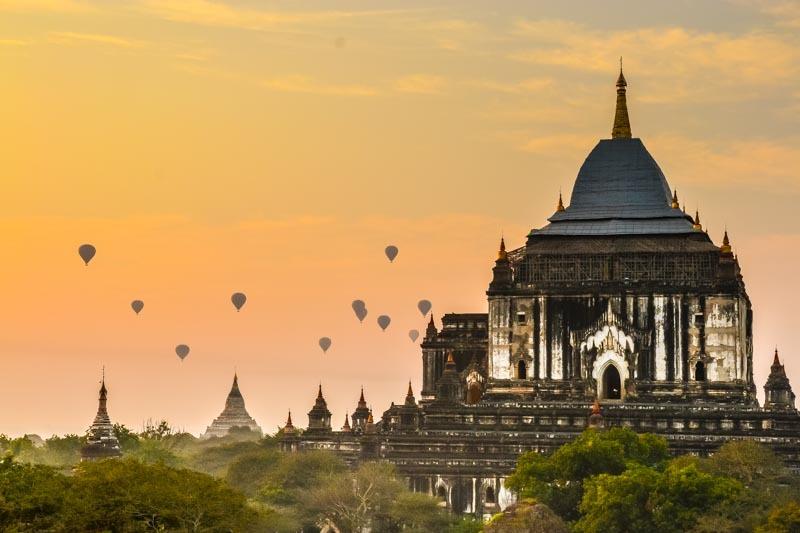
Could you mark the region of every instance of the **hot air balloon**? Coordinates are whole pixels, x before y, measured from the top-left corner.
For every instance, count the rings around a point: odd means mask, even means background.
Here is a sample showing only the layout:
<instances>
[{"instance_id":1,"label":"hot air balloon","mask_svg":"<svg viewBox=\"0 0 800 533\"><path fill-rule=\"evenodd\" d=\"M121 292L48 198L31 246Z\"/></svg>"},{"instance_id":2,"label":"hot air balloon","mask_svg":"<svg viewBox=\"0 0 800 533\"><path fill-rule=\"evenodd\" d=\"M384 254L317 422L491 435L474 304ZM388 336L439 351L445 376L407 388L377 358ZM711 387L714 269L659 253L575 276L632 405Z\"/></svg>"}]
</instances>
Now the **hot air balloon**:
<instances>
[{"instance_id":1,"label":"hot air balloon","mask_svg":"<svg viewBox=\"0 0 800 533\"><path fill-rule=\"evenodd\" d=\"M143 301L139 300L135 300L131 302L131 306L134 311L137 315L140 313L144 306L144 305Z\"/></svg>"},{"instance_id":2,"label":"hot air balloon","mask_svg":"<svg viewBox=\"0 0 800 533\"><path fill-rule=\"evenodd\" d=\"M387 315L380 315L377 319L378 324L384 332L386 330L389 325L391 321L391 318Z\"/></svg>"},{"instance_id":3,"label":"hot air balloon","mask_svg":"<svg viewBox=\"0 0 800 533\"><path fill-rule=\"evenodd\" d=\"M408 335L412 342L415 342L419 336L419 331L415 329L413 329L409 331Z\"/></svg>"},{"instance_id":4,"label":"hot air balloon","mask_svg":"<svg viewBox=\"0 0 800 533\"><path fill-rule=\"evenodd\" d=\"M78 248L78 252L80 256L87 266L96 253L96 250L94 246L90 244L83 244Z\"/></svg>"},{"instance_id":5,"label":"hot air balloon","mask_svg":"<svg viewBox=\"0 0 800 533\"><path fill-rule=\"evenodd\" d=\"M332 343L331 339L328 337L321 337L319 340L319 345L323 351L325 354L330 347Z\"/></svg>"},{"instance_id":6,"label":"hot air balloon","mask_svg":"<svg viewBox=\"0 0 800 533\"><path fill-rule=\"evenodd\" d=\"M397 247L393 245L390 245L385 248L385 253L387 257L392 263L398 254L399 251Z\"/></svg>"},{"instance_id":7,"label":"hot air balloon","mask_svg":"<svg viewBox=\"0 0 800 533\"><path fill-rule=\"evenodd\" d=\"M240 292L236 292L231 296L231 300L237 311L238 312L243 306L246 302L247 298L245 294Z\"/></svg>"},{"instance_id":8,"label":"hot air balloon","mask_svg":"<svg viewBox=\"0 0 800 533\"><path fill-rule=\"evenodd\" d=\"M423 317L427 315L430 310L432 306L431 302L427 300L423 299L418 302L417 306Z\"/></svg>"},{"instance_id":9,"label":"hot air balloon","mask_svg":"<svg viewBox=\"0 0 800 533\"><path fill-rule=\"evenodd\" d=\"M354 300L352 303L352 308L359 321L363 322L364 318L367 316L368 312L366 308L365 302L361 300Z\"/></svg>"},{"instance_id":10,"label":"hot air balloon","mask_svg":"<svg viewBox=\"0 0 800 533\"><path fill-rule=\"evenodd\" d=\"M178 356L181 360L185 359L188 355L190 351L190 350L189 346L182 344L176 346L175 351Z\"/></svg>"}]
</instances>

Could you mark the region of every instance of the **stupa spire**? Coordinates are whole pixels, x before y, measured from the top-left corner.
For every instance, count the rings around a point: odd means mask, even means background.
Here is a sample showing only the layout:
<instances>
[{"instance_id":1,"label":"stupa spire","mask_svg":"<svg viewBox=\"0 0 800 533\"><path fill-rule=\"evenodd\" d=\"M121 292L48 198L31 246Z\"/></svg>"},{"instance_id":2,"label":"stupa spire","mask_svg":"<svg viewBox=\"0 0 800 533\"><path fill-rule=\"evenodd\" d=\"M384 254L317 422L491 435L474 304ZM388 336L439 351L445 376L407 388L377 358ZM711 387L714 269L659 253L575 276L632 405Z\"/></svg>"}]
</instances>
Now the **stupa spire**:
<instances>
[{"instance_id":1,"label":"stupa spire","mask_svg":"<svg viewBox=\"0 0 800 533\"><path fill-rule=\"evenodd\" d=\"M218 417L213 420L201 437L203 438L218 437L224 437L234 428L247 428L251 431L256 433L261 434L261 428L246 410L245 401L238 385L238 373L235 371L231 388L225 402L225 407Z\"/></svg>"},{"instance_id":2,"label":"stupa spire","mask_svg":"<svg viewBox=\"0 0 800 533\"><path fill-rule=\"evenodd\" d=\"M624 76L622 68L622 59L620 56L620 71L616 85L617 89L617 95L615 115L612 131L612 139L630 139L632 136L626 100L626 89L627 83Z\"/></svg>"},{"instance_id":3,"label":"stupa spire","mask_svg":"<svg viewBox=\"0 0 800 533\"><path fill-rule=\"evenodd\" d=\"M104 368L101 383L98 401L98 409L94 420L87 433L86 443L81 450L81 460L92 460L110 457L116 457L121 455L120 445L114 433L113 426L107 411L107 391L104 378Z\"/></svg>"},{"instance_id":4,"label":"stupa spire","mask_svg":"<svg viewBox=\"0 0 800 533\"><path fill-rule=\"evenodd\" d=\"M506 247L504 241L504 237L501 237L501 241L500 246L498 253L498 260L503 260L507 259L507 254Z\"/></svg>"}]
</instances>

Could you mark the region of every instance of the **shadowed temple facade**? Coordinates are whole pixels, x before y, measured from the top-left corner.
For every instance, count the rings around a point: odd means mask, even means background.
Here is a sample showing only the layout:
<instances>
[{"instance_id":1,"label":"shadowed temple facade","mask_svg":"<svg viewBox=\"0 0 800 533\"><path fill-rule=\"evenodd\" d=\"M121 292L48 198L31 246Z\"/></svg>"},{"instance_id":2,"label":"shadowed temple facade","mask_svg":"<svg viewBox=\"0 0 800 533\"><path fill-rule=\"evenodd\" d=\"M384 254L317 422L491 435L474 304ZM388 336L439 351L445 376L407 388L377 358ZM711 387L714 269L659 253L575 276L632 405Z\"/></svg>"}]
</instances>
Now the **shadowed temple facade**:
<instances>
[{"instance_id":1,"label":"shadowed temple facade","mask_svg":"<svg viewBox=\"0 0 800 533\"><path fill-rule=\"evenodd\" d=\"M341 430L334 430L321 385L305 432L288 423L281 436L284 450L330 449L352 463L378 458L394 463L414 490L436 495L454 512L481 515L497 512L515 500L504 484L521 453L533 450L546 453L573 439L587 427L622 426L666 436L672 452L707 455L730 439L755 439L772 447L794 467L800 467L800 419L794 405L795 398L776 350L762 406L758 404L753 376L753 312L737 259L726 232L720 245L715 244L703 228L699 213L687 214L642 140L632 137L626 102L626 80L620 71L612 138L599 141L579 170L568 206L560 199L547 224L528 233L523 246L509 250L502 239L487 293L488 313L443 315L439 330L432 316L422 343L422 389L416 398L410 384L404 400L385 411L379 420L367 409L363 392L351 419L345 416Z\"/></svg>"}]
</instances>

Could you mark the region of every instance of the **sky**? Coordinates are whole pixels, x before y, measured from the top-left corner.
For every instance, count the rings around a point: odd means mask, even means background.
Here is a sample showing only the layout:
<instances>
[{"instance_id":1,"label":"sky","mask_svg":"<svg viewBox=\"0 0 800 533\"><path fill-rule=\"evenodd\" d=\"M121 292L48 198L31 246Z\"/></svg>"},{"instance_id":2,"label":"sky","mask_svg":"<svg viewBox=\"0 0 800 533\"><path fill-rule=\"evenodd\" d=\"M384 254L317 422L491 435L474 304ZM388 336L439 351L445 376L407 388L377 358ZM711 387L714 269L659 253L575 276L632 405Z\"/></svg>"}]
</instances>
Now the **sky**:
<instances>
[{"instance_id":1,"label":"sky","mask_svg":"<svg viewBox=\"0 0 800 533\"><path fill-rule=\"evenodd\" d=\"M641 137L690 211L696 210L717 244L726 227L742 267L755 315L755 375L760 397L776 345L780 348L791 381L800 388L800 359L794 342L800 286L795 267L800 260L800 3L779 1L629 2L452 1L78 0L0 0L0 333L0 433L83 434L95 415L100 371L105 366L111 418L136 430L149 418L198 434L220 413L235 370L249 411L267 432L274 432L290 408L302 426L321 382L337 428L356 405L361 385L376 413L403 399L409 378L417 392L421 384L421 352L407 331L426 327L415 302L429 298L437 318L447 312L486 312L486 292L501 233L513 249L553 213L560 190L568 198L578 168L598 139L610 137L619 57L623 55L633 135ZM78 257L77 247L90 241L99 251L87 268ZM365 301L370 315L359 325L349 306L356 297ZM235 291L246 292L248 303L238 314L229 301ZM393 264L382 253L389 243L401 250ZM182 363L173 352L182 342L192 351ZM374 321L382 313L393 317L385 333ZM334 341L325 355L316 343L324 335ZM136 298L146 303L138 317L128 306Z\"/></svg>"}]
</instances>

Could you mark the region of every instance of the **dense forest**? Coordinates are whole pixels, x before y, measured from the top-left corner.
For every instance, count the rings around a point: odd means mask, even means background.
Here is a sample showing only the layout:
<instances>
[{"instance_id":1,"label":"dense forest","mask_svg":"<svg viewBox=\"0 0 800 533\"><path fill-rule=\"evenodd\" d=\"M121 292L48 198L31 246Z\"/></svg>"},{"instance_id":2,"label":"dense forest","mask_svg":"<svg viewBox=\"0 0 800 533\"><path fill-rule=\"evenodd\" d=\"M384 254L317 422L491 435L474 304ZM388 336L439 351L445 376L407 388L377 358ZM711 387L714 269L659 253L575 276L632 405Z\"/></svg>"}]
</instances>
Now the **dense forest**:
<instances>
[{"instance_id":1,"label":"dense forest","mask_svg":"<svg viewBox=\"0 0 800 533\"><path fill-rule=\"evenodd\" d=\"M670 457L664 438L617 428L602 431L588 430L579 438L548 456L532 453L524 454L508 484L519 496L518 503L486 522L450 515L441 501L426 495L411 493L393 467L385 462L365 463L353 471L332 454L318 450L287 455L279 450L275 437L263 438L244 430L222 439L200 440L188 434L175 432L163 421L135 433L120 425L114 428L125 455L120 459L81 463L78 457L84 438L70 435L42 440L33 436L11 439L0 435L0 527L1 531L114 532L161 531L314 532L327 527L329 531L416 532L652 532L800 532L800 481L767 449L753 442L730 442L710 458Z\"/></svg>"}]
</instances>

